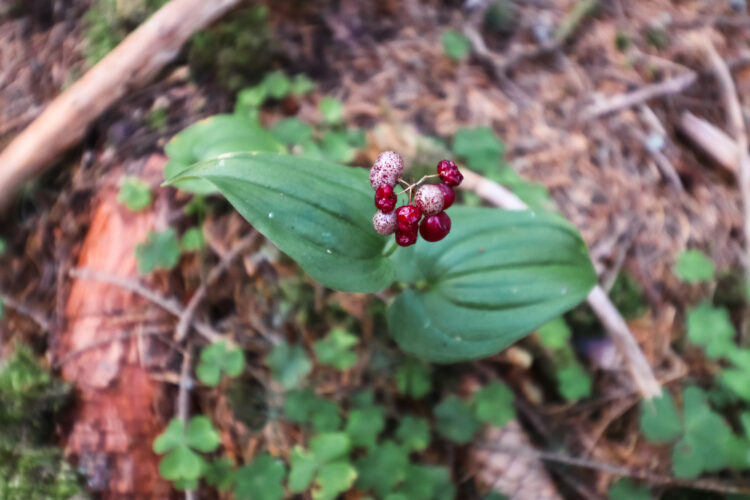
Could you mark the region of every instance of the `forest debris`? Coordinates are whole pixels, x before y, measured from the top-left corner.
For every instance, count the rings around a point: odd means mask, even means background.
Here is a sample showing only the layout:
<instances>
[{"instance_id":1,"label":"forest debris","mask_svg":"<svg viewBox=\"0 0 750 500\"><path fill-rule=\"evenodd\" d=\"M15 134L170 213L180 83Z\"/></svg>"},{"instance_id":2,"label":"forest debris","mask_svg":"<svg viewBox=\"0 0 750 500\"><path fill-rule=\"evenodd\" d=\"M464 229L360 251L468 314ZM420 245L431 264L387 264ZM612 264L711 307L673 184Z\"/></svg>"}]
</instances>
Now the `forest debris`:
<instances>
[{"instance_id":1,"label":"forest debris","mask_svg":"<svg viewBox=\"0 0 750 500\"><path fill-rule=\"evenodd\" d=\"M738 174L737 163L738 152L736 142L716 126L688 111L685 111L681 114L679 124L680 130L702 150L721 166L730 172L736 175Z\"/></svg>"},{"instance_id":2,"label":"forest debris","mask_svg":"<svg viewBox=\"0 0 750 500\"><path fill-rule=\"evenodd\" d=\"M588 303L605 328L625 360L634 382L639 391L648 400L661 394L661 386L624 320L601 286L597 285L590 293L587 299ZM492 203L503 208L513 210L523 210L528 208L524 202L513 193L502 186L467 169L463 169L464 177L463 188L475 191L479 196Z\"/></svg>"},{"instance_id":3,"label":"forest debris","mask_svg":"<svg viewBox=\"0 0 750 500\"><path fill-rule=\"evenodd\" d=\"M179 53L179 49L192 34L204 27L238 4L240 0L217 0L209 2L202 0L172 0L130 35L99 63L49 105L47 109L0 153L0 209L9 202L13 194L23 182L32 178L50 165L58 155L83 137L88 127L98 116L129 91L146 83Z\"/></svg>"}]
</instances>

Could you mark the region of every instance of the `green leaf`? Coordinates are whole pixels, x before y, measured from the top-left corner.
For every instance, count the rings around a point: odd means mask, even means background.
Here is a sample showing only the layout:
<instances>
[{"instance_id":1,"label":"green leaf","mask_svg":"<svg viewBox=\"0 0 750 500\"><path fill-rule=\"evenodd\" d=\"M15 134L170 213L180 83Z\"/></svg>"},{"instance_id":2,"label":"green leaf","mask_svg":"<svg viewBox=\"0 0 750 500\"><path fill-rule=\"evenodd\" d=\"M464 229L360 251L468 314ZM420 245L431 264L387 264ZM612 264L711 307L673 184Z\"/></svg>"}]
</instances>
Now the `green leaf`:
<instances>
[{"instance_id":1,"label":"green leaf","mask_svg":"<svg viewBox=\"0 0 750 500\"><path fill-rule=\"evenodd\" d=\"M737 348L734 342L736 332L725 308L716 308L707 303L703 303L688 312L687 321L687 334L689 339L696 344L704 348L708 357L714 359L727 356Z\"/></svg>"},{"instance_id":2,"label":"green leaf","mask_svg":"<svg viewBox=\"0 0 750 500\"><path fill-rule=\"evenodd\" d=\"M380 498L385 497L398 484L406 478L407 467L409 463L408 452L402 447L391 441L384 441L382 444L370 450L366 456L356 462L356 467L359 475L357 479L357 488L364 490L374 490Z\"/></svg>"},{"instance_id":3,"label":"green leaf","mask_svg":"<svg viewBox=\"0 0 750 500\"><path fill-rule=\"evenodd\" d=\"M235 483L236 477L233 461L227 457L223 457L208 464L206 468L204 476L207 483L212 486L216 487L218 491L222 492L228 490Z\"/></svg>"},{"instance_id":4,"label":"green leaf","mask_svg":"<svg viewBox=\"0 0 750 500\"><path fill-rule=\"evenodd\" d=\"M400 393L416 399L420 399L425 396L431 391L432 385L430 368L428 364L414 358L407 358L405 362L397 369L395 376L397 388Z\"/></svg>"},{"instance_id":5,"label":"green leaf","mask_svg":"<svg viewBox=\"0 0 750 500\"><path fill-rule=\"evenodd\" d=\"M420 358L437 362L454 362L488 356L502 350L540 326L577 305L586 297L596 282L596 276L585 246L578 232L567 222L555 215L525 211L506 211L482 207L455 207L450 209L453 226L451 233L440 242L431 243L420 240L416 245L396 251L392 257L398 270L398 275L411 282L424 282L425 286L419 289L408 289L401 293L389 307L387 314L390 333L403 350Z\"/></svg>"},{"instance_id":6,"label":"green leaf","mask_svg":"<svg viewBox=\"0 0 750 500\"><path fill-rule=\"evenodd\" d=\"M156 438L153 444L153 451L158 454L163 454L174 449L178 446L183 443L184 429L184 422L178 418L173 418L169 423L165 431Z\"/></svg>"},{"instance_id":7,"label":"green leaf","mask_svg":"<svg viewBox=\"0 0 750 500\"><path fill-rule=\"evenodd\" d=\"M454 30L450 29L443 32L442 39L443 49L445 54L452 59L457 61L465 59L470 54L471 46L469 39L462 34Z\"/></svg>"},{"instance_id":8,"label":"green leaf","mask_svg":"<svg viewBox=\"0 0 750 500\"><path fill-rule=\"evenodd\" d=\"M429 423L426 419L409 416L404 416L400 421L399 426L396 432L396 438L408 451L423 451L429 446L431 437Z\"/></svg>"},{"instance_id":9,"label":"green leaf","mask_svg":"<svg viewBox=\"0 0 750 500\"><path fill-rule=\"evenodd\" d=\"M158 269L172 269L179 262L180 250L179 243L173 228L169 228L162 232L158 232L150 231L145 242L138 244L135 249L135 253L138 263L138 272L141 274L147 274Z\"/></svg>"},{"instance_id":10,"label":"green leaf","mask_svg":"<svg viewBox=\"0 0 750 500\"><path fill-rule=\"evenodd\" d=\"M266 358L266 363L271 370L272 377L279 382L286 389L291 389L297 386L301 380L309 374L312 369L312 365L303 347L299 345L290 346L288 343L282 343L275 346L271 352Z\"/></svg>"},{"instance_id":11,"label":"green leaf","mask_svg":"<svg viewBox=\"0 0 750 500\"><path fill-rule=\"evenodd\" d=\"M578 362L574 362L562 368L557 371L558 385L558 389L563 398L569 402L576 402L583 398L590 396L592 392L592 386L593 382L587 371Z\"/></svg>"},{"instance_id":12,"label":"green leaf","mask_svg":"<svg viewBox=\"0 0 750 500\"><path fill-rule=\"evenodd\" d=\"M464 444L470 442L479 429L480 424L469 405L465 402L456 396L452 395L444 399L434 409L435 422L436 430L445 438L460 444Z\"/></svg>"},{"instance_id":13,"label":"green leaf","mask_svg":"<svg viewBox=\"0 0 750 500\"><path fill-rule=\"evenodd\" d=\"M150 205L152 198L151 188L148 183L142 181L135 177L125 177L122 182L118 196L118 202L125 205L129 210L136 211L144 209Z\"/></svg>"},{"instance_id":14,"label":"green leaf","mask_svg":"<svg viewBox=\"0 0 750 500\"><path fill-rule=\"evenodd\" d=\"M486 126L481 126L474 128L464 128L459 130L454 137L453 148L455 154L466 159L470 168L477 170L483 173L488 173L496 171L502 163L505 153L505 146L503 142L499 140L492 129Z\"/></svg>"},{"instance_id":15,"label":"green leaf","mask_svg":"<svg viewBox=\"0 0 750 500\"><path fill-rule=\"evenodd\" d=\"M330 125L337 125L343 122L344 116L343 104L339 100L329 96L326 96L319 101L319 108L320 112L325 122Z\"/></svg>"},{"instance_id":16,"label":"green leaf","mask_svg":"<svg viewBox=\"0 0 750 500\"><path fill-rule=\"evenodd\" d=\"M242 350L235 348L228 349L226 342L216 342L204 348L201 352L200 361L196 369L196 373L199 379L205 384L210 386L214 386L218 384L220 380L222 372L231 377L236 377L242 373L244 366L244 356Z\"/></svg>"},{"instance_id":17,"label":"green leaf","mask_svg":"<svg viewBox=\"0 0 750 500\"><path fill-rule=\"evenodd\" d=\"M393 264L381 254L387 239L373 231L371 220L373 211L372 191L369 184L367 171L293 156L259 153L255 154L235 154L195 165L169 182L195 178L207 180L214 184L249 222L302 267L312 278L333 289L355 292L372 292L381 290L390 285L394 277Z\"/></svg>"},{"instance_id":18,"label":"green leaf","mask_svg":"<svg viewBox=\"0 0 750 500\"><path fill-rule=\"evenodd\" d=\"M445 467L428 466L413 464L409 464L406 471L406 479L397 490L398 493L404 495L410 500L453 500L455 496L455 487L448 471Z\"/></svg>"},{"instance_id":19,"label":"green leaf","mask_svg":"<svg viewBox=\"0 0 750 500\"><path fill-rule=\"evenodd\" d=\"M705 281L713 280L715 271L713 261L708 258L705 254L698 250L686 250L681 253L674 267L675 274L683 281L689 283L699 283Z\"/></svg>"},{"instance_id":20,"label":"green leaf","mask_svg":"<svg viewBox=\"0 0 750 500\"><path fill-rule=\"evenodd\" d=\"M496 381L494 381L489 384L474 394L475 412L477 417L481 422L491 424L497 426L504 426L515 417L515 410L513 404L514 398L514 394L507 386Z\"/></svg>"},{"instance_id":21,"label":"green leaf","mask_svg":"<svg viewBox=\"0 0 750 500\"><path fill-rule=\"evenodd\" d=\"M235 495L238 500L281 500L284 496L284 489L282 484L285 474L285 469L281 462L267 454L262 454L254 459L251 464L240 467L236 473L236 482Z\"/></svg>"},{"instance_id":22,"label":"green leaf","mask_svg":"<svg viewBox=\"0 0 750 500\"><path fill-rule=\"evenodd\" d=\"M361 409L355 409L350 411L345 431L349 436L353 446L359 446L371 448L375 445L378 436L385 429L385 421L384 408L377 406L370 406L372 407Z\"/></svg>"},{"instance_id":23,"label":"green leaf","mask_svg":"<svg viewBox=\"0 0 750 500\"><path fill-rule=\"evenodd\" d=\"M358 340L356 336L340 329L332 330L324 339L319 340L314 343L314 349L319 363L323 365L330 366L339 370L347 370L356 364L357 357L357 353L351 349L357 344Z\"/></svg>"},{"instance_id":24,"label":"green leaf","mask_svg":"<svg viewBox=\"0 0 750 500\"><path fill-rule=\"evenodd\" d=\"M2 299L0 297L0 318L1 320L4 316L4 304Z\"/></svg>"},{"instance_id":25,"label":"green leaf","mask_svg":"<svg viewBox=\"0 0 750 500\"><path fill-rule=\"evenodd\" d=\"M323 433L310 440L310 450L314 455L318 463L327 463L348 455L352 444L350 438L346 433Z\"/></svg>"},{"instance_id":26,"label":"green leaf","mask_svg":"<svg viewBox=\"0 0 750 500\"><path fill-rule=\"evenodd\" d=\"M290 460L290 472L288 485L290 490L295 493L300 493L306 490L314 478L318 465L313 454L303 449L301 446L298 445L293 448Z\"/></svg>"},{"instance_id":27,"label":"green leaf","mask_svg":"<svg viewBox=\"0 0 750 500\"><path fill-rule=\"evenodd\" d=\"M191 450L187 445L181 444L176 448L169 452L161 461L159 465L159 471L161 476L166 479L171 481L186 480L193 480L201 477L205 464L204 459Z\"/></svg>"},{"instance_id":28,"label":"green leaf","mask_svg":"<svg viewBox=\"0 0 750 500\"><path fill-rule=\"evenodd\" d=\"M682 421L678 413L671 395L665 389L660 398L654 398L649 401L642 401L640 409L640 428L647 440L653 443L665 443L671 441L677 437L682 433L683 426Z\"/></svg>"},{"instance_id":29,"label":"green leaf","mask_svg":"<svg viewBox=\"0 0 750 500\"><path fill-rule=\"evenodd\" d=\"M316 86L315 82L303 74L298 74L293 77L291 84L291 93L296 96L301 96L310 92L314 90Z\"/></svg>"},{"instance_id":30,"label":"green leaf","mask_svg":"<svg viewBox=\"0 0 750 500\"><path fill-rule=\"evenodd\" d=\"M203 248L204 244L204 238L202 230L200 227L191 227L183 235L180 246L184 252L190 252L197 251Z\"/></svg>"},{"instance_id":31,"label":"green leaf","mask_svg":"<svg viewBox=\"0 0 750 500\"><path fill-rule=\"evenodd\" d=\"M301 144L311 139L313 130L312 127L304 123L295 117L283 119L275 123L271 128L271 132L277 140L288 145Z\"/></svg>"},{"instance_id":32,"label":"green leaf","mask_svg":"<svg viewBox=\"0 0 750 500\"><path fill-rule=\"evenodd\" d=\"M210 419L202 415L198 415L191 418L185 431L185 443L192 448L202 452L211 452L217 449L220 443L220 434L214 429Z\"/></svg>"},{"instance_id":33,"label":"green leaf","mask_svg":"<svg viewBox=\"0 0 750 500\"><path fill-rule=\"evenodd\" d=\"M741 369L727 368L721 371L720 379L723 384L738 396L746 401L750 401L750 371L746 369Z\"/></svg>"},{"instance_id":34,"label":"green leaf","mask_svg":"<svg viewBox=\"0 0 750 500\"><path fill-rule=\"evenodd\" d=\"M274 71L267 74L261 83L261 84L267 91L268 95L276 99L282 99L290 92L292 83L283 71Z\"/></svg>"},{"instance_id":35,"label":"green leaf","mask_svg":"<svg viewBox=\"0 0 750 500\"><path fill-rule=\"evenodd\" d=\"M542 344L548 348L554 350L565 349L570 347L570 340L572 333L568 325L562 317L558 317L549 322L538 329L539 338Z\"/></svg>"},{"instance_id":36,"label":"green leaf","mask_svg":"<svg viewBox=\"0 0 750 500\"><path fill-rule=\"evenodd\" d=\"M336 403L319 397L312 391L308 389L287 391L284 403L284 411L288 419L294 423L309 424L319 432L329 432L338 430L341 424L341 419L339 415L339 408Z\"/></svg>"},{"instance_id":37,"label":"green leaf","mask_svg":"<svg viewBox=\"0 0 750 500\"><path fill-rule=\"evenodd\" d=\"M346 132L329 131L324 134L320 143L321 151L324 157L330 161L336 163L349 163L356 157L356 150L350 145L348 136Z\"/></svg>"},{"instance_id":38,"label":"green leaf","mask_svg":"<svg viewBox=\"0 0 750 500\"><path fill-rule=\"evenodd\" d=\"M177 177L195 163L215 158L220 155L230 153L263 151L268 152L286 153L286 148L258 124L242 116L236 115L216 115L195 123L178 134L167 143L165 150L170 159L163 170L166 179ZM190 179L179 183L178 188L198 194L208 194L216 192L216 186L204 179Z\"/></svg>"},{"instance_id":39,"label":"green leaf","mask_svg":"<svg viewBox=\"0 0 750 500\"><path fill-rule=\"evenodd\" d=\"M238 92L234 113L240 117L252 115L251 114L264 104L268 96L268 90L262 83L253 87L246 88Z\"/></svg>"},{"instance_id":40,"label":"green leaf","mask_svg":"<svg viewBox=\"0 0 750 500\"><path fill-rule=\"evenodd\" d=\"M321 467L315 479L315 486L312 491L312 498L315 500L335 500L339 494L351 488L357 477L357 470L345 461L326 464Z\"/></svg>"},{"instance_id":41,"label":"green leaf","mask_svg":"<svg viewBox=\"0 0 750 500\"><path fill-rule=\"evenodd\" d=\"M7 244L5 240L6 239L0 238L0 255L2 255L6 252L7 248Z\"/></svg>"},{"instance_id":42,"label":"green leaf","mask_svg":"<svg viewBox=\"0 0 750 500\"><path fill-rule=\"evenodd\" d=\"M611 485L613 486L609 489L608 496L609 500L651 500L651 496L648 488L640 486L636 486L630 479L622 479Z\"/></svg>"}]
</instances>

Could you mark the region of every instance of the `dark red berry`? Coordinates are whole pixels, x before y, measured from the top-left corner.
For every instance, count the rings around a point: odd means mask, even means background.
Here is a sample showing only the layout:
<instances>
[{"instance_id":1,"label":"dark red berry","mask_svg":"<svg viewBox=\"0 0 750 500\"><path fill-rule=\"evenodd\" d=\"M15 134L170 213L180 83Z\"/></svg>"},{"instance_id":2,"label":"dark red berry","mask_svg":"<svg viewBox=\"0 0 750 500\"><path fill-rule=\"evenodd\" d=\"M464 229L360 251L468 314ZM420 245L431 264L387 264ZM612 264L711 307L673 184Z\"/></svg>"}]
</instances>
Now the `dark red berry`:
<instances>
[{"instance_id":1,"label":"dark red berry","mask_svg":"<svg viewBox=\"0 0 750 500\"><path fill-rule=\"evenodd\" d=\"M399 229L396 230L395 237L396 243L400 246L404 247L412 245L417 241L418 236L418 232L415 225L414 230L403 231Z\"/></svg>"},{"instance_id":2,"label":"dark red berry","mask_svg":"<svg viewBox=\"0 0 750 500\"><path fill-rule=\"evenodd\" d=\"M443 195L443 210L447 209L454 203L455 199L455 193L454 189L446 184L440 183L436 185L441 191Z\"/></svg>"},{"instance_id":3,"label":"dark red berry","mask_svg":"<svg viewBox=\"0 0 750 500\"><path fill-rule=\"evenodd\" d=\"M375 196L375 206L381 211L385 213L389 213L393 211L397 202L397 198L391 185L383 185L377 189Z\"/></svg>"},{"instance_id":4,"label":"dark red berry","mask_svg":"<svg viewBox=\"0 0 750 500\"><path fill-rule=\"evenodd\" d=\"M422 216L421 210L413 205L406 205L398 208L396 211L398 228L402 231L412 231L416 233L417 229L417 225Z\"/></svg>"},{"instance_id":5,"label":"dark red berry","mask_svg":"<svg viewBox=\"0 0 750 500\"><path fill-rule=\"evenodd\" d=\"M449 160L441 160L437 166L437 172L439 175L442 182L452 187L458 186L463 181L463 177L455 163Z\"/></svg>"},{"instance_id":6,"label":"dark red berry","mask_svg":"<svg viewBox=\"0 0 750 500\"><path fill-rule=\"evenodd\" d=\"M449 232L451 228L451 221L448 215L444 212L440 212L439 214L428 216L424 219L420 225L419 231L421 235L426 241L435 242L444 238Z\"/></svg>"}]
</instances>

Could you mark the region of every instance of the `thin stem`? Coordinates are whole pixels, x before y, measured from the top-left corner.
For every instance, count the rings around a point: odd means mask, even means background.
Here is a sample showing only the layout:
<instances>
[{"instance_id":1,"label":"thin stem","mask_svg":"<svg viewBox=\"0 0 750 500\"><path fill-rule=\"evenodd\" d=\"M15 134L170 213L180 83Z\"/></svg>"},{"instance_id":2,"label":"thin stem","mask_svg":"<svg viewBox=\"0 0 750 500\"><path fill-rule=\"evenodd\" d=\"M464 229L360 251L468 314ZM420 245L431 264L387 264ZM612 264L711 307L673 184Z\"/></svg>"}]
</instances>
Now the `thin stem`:
<instances>
[{"instance_id":1,"label":"thin stem","mask_svg":"<svg viewBox=\"0 0 750 500\"><path fill-rule=\"evenodd\" d=\"M391 245L385 252L382 257L388 257L393 254L398 247L398 246L394 239Z\"/></svg>"}]
</instances>

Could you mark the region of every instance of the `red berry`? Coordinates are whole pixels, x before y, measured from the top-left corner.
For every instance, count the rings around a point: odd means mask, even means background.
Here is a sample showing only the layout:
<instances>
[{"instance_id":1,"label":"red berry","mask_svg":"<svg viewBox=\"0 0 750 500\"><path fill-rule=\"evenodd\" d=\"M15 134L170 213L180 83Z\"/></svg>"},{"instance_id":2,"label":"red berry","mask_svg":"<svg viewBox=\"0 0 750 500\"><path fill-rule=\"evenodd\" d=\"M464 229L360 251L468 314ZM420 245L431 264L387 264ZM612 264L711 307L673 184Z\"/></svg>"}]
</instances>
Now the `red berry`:
<instances>
[{"instance_id":1,"label":"red berry","mask_svg":"<svg viewBox=\"0 0 750 500\"><path fill-rule=\"evenodd\" d=\"M396 230L395 237L396 243L400 246L404 247L412 245L417 242L418 234L416 227L412 230L403 231L399 229Z\"/></svg>"},{"instance_id":2,"label":"red berry","mask_svg":"<svg viewBox=\"0 0 750 500\"><path fill-rule=\"evenodd\" d=\"M388 213L384 213L379 211L375 213L373 220L373 227L380 235L389 235L394 233L397 227L396 214L392 212Z\"/></svg>"},{"instance_id":3,"label":"red berry","mask_svg":"<svg viewBox=\"0 0 750 500\"><path fill-rule=\"evenodd\" d=\"M414 198L416 207L420 209L424 215L434 215L442 211L444 203L442 191L435 184L428 184L420 187L417 191Z\"/></svg>"},{"instance_id":4,"label":"red berry","mask_svg":"<svg viewBox=\"0 0 750 500\"><path fill-rule=\"evenodd\" d=\"M375 196L375 206L381 211L385 213L389 213L393 211L397 202L397 198L391 185L383 185L377 189Z\"/></svg>"},{"instance_id":5,"label":"red berry","mask_svg":"<svg viewBox=\"0 0 750 500\"><path fill-rule=\"evenodd\" d=\"M458 186L463 181L463 176L458 169L455 163L449 160L441 160L437 166L437 172L439 175L442 182L452 187Z\"/></svg>"},{"instance_id":6,"label":"red berry","mask_svg":"<svg viewBox=\"0 0 750 500\"><path fill-rule=\"evenodd\" d=\"M439 214L427 216L420 225L419 231L421 235L426 241L435 242L444 238L449 232L451 228L451 221L448 215L444 212L440 212Z\"/></svg>"},{"instance_id":7,"label":"red berry","mask_svg":"<svg viewBox=\"0 0 750 500\"><path fill-rule=\"evenodd\" d=\"M454 189L446 184L440 183L436 185L441 191L443 195L443 210L447 209L454 203L455 199L455 193Z\"/></svg>"},{"instance_id":8,"label":"red berry","mask_svg":"<svg viewBox=\"0 0 750 500\"><path fill-rule=\"evenodd\" d=\"M417 232L417 225L422 216L422 213L420 209L412 205L407 205L400 207L396 210L397 220L399 230L406 232L410 231Z\"/></svg>"},{"instance_id":9,"label":"red berry","mask_svg":"<svg viewBox=\"0 0 750 500\"><path fill-rule=\"evenodd\" d=\"M394 186L397 182L397 180L404 170L403 160L400 155L392 151L385 151L378 156L370 171L370 185L376 190L380 187L386 185Z\"/></svg>"}]
</instances>

